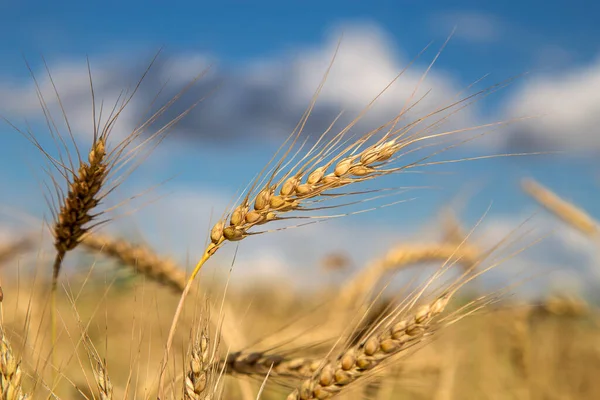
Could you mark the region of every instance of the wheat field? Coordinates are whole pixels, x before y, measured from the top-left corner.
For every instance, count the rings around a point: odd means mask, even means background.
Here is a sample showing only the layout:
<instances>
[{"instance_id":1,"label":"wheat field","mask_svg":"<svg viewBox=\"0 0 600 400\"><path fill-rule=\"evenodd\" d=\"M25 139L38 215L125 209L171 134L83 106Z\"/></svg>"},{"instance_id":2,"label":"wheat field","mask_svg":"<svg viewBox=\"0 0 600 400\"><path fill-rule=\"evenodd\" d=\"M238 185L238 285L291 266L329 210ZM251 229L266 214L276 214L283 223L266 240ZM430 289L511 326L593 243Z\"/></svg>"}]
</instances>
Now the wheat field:
<instances>
[{"instance_id":1,"label":"wheat field","mask_svg":"<svg viewBox=\"0 0 600 400\"><path fill-rule=\"evenodd\" d=\"M163 124L161 115L180 100L203 74L162 105L132 132L116 132L118 121L152 66L140 78L110 109L94 96L93 72L88 69L93 111L89 143L80 143L70 129L67 109L53 115L46 104L48 95L60 99L59 88L53 87L49 94L36 87L49 132L39 133L6 118L11 127L40 151L39 156L47 162L51 177L46 180L49 218L27 233L7 238L0 248L2 298L0 308L0 392L3 399L51 398L64 399L327 399L600 399L600 318L594 305L573 293L545 293L529 299L511 295L525 279L515 273L512 283L491 288L481 282L487 275L514 262L541 238L515 231L490 246L479 240L477 226L466 226L449 206L437 221L438 239L420 238L398 242L384 254L366 251L371 261L353 268L346 253L333 253L306 277L311 286L283 278L234 282L235 271L216 257L222 250L243 242L250 247L256 235L285 235L293 228L309 230L316 224L404 206L402 180L405 174L498 155L482 154L474 159L452 159L448 151L517 120L454 127L447 122L467 107L509 84L511 80L466 92L438 108L417 114L420 99L416 89L390 120L364 130L359 122L376 104L377 97L345 127L333 124L319 136L306 139L304 129L330 73L328 69L296 128L260 172L230 204L216 204L212 228L199 228L197 244L202 257L184 264L143 242L105 229L112 224L114 208L108 206L125 179L162 143L179 121L194 111L198 103L184 104L179 116ZM531 179L523 179L523 190L564 224L562 228L578 231L596 244L599 226L592 216ZM56 147L46 146L47 137L54 138ZM120 226L128 224L126 215L118 217Z\"/></svg>"}]
</instances>

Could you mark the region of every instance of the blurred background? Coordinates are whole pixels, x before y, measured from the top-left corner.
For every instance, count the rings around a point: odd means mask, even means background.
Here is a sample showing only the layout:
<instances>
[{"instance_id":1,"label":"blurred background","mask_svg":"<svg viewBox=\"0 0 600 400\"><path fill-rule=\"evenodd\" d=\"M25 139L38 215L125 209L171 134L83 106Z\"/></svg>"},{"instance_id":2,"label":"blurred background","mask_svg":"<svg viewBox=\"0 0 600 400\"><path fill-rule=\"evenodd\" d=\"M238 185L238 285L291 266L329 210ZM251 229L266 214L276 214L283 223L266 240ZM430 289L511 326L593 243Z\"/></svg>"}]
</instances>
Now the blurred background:
<instances>
[{"instance_id":1,"label":"blurred background","mask_svg":"<svg viewBox=\"0 0 600 400\"><path fill-rule=\"evenodd\" d=\"M428 94L409 115L418 117L500 82L500 87L451 117L444 131L507 122L467 133L484 135L435 157L436 161L464 160L420 169L418 174L398 174L367 184L364 188L412 187L391 200L348 207L343 213L376 206L373 211L279 232L263 234L224 247L208 263L201 275L203 284L218 283L218 300L227 279L237 288L227 295L233 316L243 315L237 328L242 339L223 338L235 351L258 338L283 341L277 330L296 310L306 314L323 299L310 293L340 285L397 246L413 249L466 236L473 249L487 249L507 237L525 250L485 275L472 294L504 289L555 316L522 325L519 314L492 314L428 349L414 370L420 383L411 398L477 398L497 392L497 398L592 399L600 392L594 373L600 370L597 314L574 322L559 318L588 312L584 302L542 304L540 299L554 293L600 303L600 249L597 231L585 233L546 211L522 190L523 179L532 178L595 218L600 218L600 27L600 5L590 1L461 2L331 1L272 1L168 2L0 2L0 131L0 244L10 243L34 231L44 239L28 259L8 262L1 269L4 282L16 282L26 270L42 271L42 280L51 277L46 263L52 256L52 239L41 231L52 218L45 195L55 195L46 185L48 161L20 130L30 132L50 154L58 154L40 104L40 93L63 136L68 132L59 107L63 106L75 139L83 154L90 144L93 126L88 60L98 107L102 99L105 116L126 88L133 88L157 53L161 52L114 130L113 142L125 137L159 107L199 76L198 81L148 129L147 135L199 102L109 198L104 206L117 208L100 231L143 244L189 271L204 250L211 226L236 203L238 197L293 130L310 103L340 43L338 54L303 134L310 141L325 131L342 110L337 130L349 123L408 65L409 69L383 94L352 131L359 135L380 126L406 106L406 100ZM135 362L156 366L177 296L149 285L147 303L131 295L133 275L109 268L110 274L79 301L81 316L97 318L97 290L105 291L115 282L125 288L106 303L106 310L121 306L125 313L107 314L90 335L96 340L129 337L139 312L144 326L152 326L154 351ZM31 311L33 321L47 320L39 310L23 310L15 286L0 284L13 298L12 328L25 326L25 315ZM66 260L66 271L81 272L81 281L101 257L80 252ZM113 365L121 359L127 340L116 339L110 348ZM450 392L430 392L431 387L446 389L457 375L462 377ZM502 341L515 338L516 350L504 359L510 346ZM35 278L22 286L21 292L40 284ZM479 375L480 389L469 386ZM397 398L367 393L367 398ZM293 295L286 289L292 285L301 292ZM71 301L61 300L65 315ZM427 384L432 369L436 386ZM73 331L76 321L63 322ZM451 349L443 343L461 343Z\"/></svg>"},{"instance_id":2,"label":"blurred background","mask_svg":"<svg viewBox=\"0 0 600 400\"><path fill-rule=\"evenodd\" d=\"M425 104L433 107L445 104L483 76L479 89L518 76L515 81L455 116L456 126L466 127L527 116L534 118L508 125L464 146L446 159L505 153L552 152L544 155L490 159L446 165L442 174L422 174L418 179L396 176L395 184L433 187L406 195L416 200L387 209L273 235L262 235L240 245L235 276L293 274L300 280L327 252L346 251L357 265L401 238L437 233L431 217L451 201L461 205L461 217L469 229L489 209L480 230L494 241L540 210L518 187L521 177L532 177L567 199L598 216L600 171L598 162L600 94L599 27L595 20L599 5L588 2L505 2L483 5L479 2L458 2L452 9L446 3L329 1L325 2L204 2L152 5L145 2L107 2L95 3L3 2L0 6L0 56L0 108L2 115L20 128L28 125L43 144L49 136L26 62L36 76L51 110L59 112L43 63L47 63L77 139L83 143L91 137L91 106L86 56L90 61L96 96L112 105L123 88L135 84L159 48L163 50L147 79L121 119L117 134L125 135L141 121L161 87L172 96L198 74L207 71L192 90L164 116L163 123L199 99L204 99L175 129L115 196L114 204L153 185L162 184L129 210L136 210L119 228L119 220L106 228L132 235L141 232L152 245L180 257L196 258L202 250L211 221L227 208L293 129L311 99L343 34L341 49L305 132L313 136L323 132L342 109L348 118L353 117L431 42L431 46L377 103L361 125L372 129L400 110L426 68L454 28L454 33L420 90L432 90ZM7 124L1 124L0 142L2 202L7 220L1 231L3 236L12 234L11 222L19 211L40 219L48 217L46 204L41 200L43 191L39 151ZM545 230L560 229L529 253L527 264L543 263L549 271L568 266L575 284L586 286L600 284L597 247L573 230L561 228L553 217L540 213L535 224ZM548 274L537 284L546 285L554 274ZM230 264L230 252L221 261ZM374 234L357 235L366 230Z\"/></svg>"}]
</instances>

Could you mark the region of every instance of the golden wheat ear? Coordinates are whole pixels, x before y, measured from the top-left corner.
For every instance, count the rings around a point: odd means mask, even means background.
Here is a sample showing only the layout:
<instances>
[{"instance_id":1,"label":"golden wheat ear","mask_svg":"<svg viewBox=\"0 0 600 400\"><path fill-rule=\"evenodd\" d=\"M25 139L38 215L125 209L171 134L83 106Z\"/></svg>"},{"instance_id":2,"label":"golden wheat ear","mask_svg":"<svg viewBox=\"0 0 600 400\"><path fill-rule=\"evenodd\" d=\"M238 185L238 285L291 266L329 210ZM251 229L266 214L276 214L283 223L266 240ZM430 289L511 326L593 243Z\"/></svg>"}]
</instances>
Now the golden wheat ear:
<instances>
[{"instance_id":1,"label":"golden wheat ear","mask_svg":"<svg viewBox=\"0 0 600 400\"><path fill-rule=\"evenodd\" d=\"M150 247L131 243L123 239L117 238L102 234L94 234L90 233L85 236L81 243L82 247L91 252L98 253L109 257L117 261L122 265L130 268L138 274L143 275L149 279L180 293L185 289L186 279L185 271L172 260L161 256L154 252Z\"/></svg>"},{"instance_id":2,"label":"golden wheat ear","mask_svg":"<svg viewBox=\"0 0 600 400\"><path fill-rule=\"evenodd\" d=\"M14 355L12 348L5 334L4 327L0 325L0 390L1 398L7 400L25 400L29 399L29 395L24 392L21 386L22 372L20 360Z\"/></svg>"},{"instance_id":3,"label":"golden wheat ear","mask_svg":"<svg viewBox=\"0 0 600 400\"><path fill-rule=\"evenodd\" d=\"M135 96L160 53L158 51L131 91L124 89L104 121L102 115L102 105L97 109L91 69L89 59L87 64L92 106L93 129L91 133L92 142L86 160L82 157L59 93L48 66L44 61L45 70L60 109L63 122L70 140L60 130L57 122L52 115L32 68L27 64L36 89L36 93L51 136L55 142L58 154L55 158L44 148L30 129L22 130L5 119L8 123L38 148L51 165L48 171L53 187L46 185L51 194L46 198L54 220L51 226L56 253L52 275L52 289L53 343L56 342L55 294L60 271L66 254L78 246L85 234L94 228L109 221L98 219L108 211L101 207L104 199L120 185L126 177L138 167L139 163L134 162L136 158L142 160L162 141L173 126L193 109L201 100L193 104L175 118L142 139L142 136L159 117L187 91L204 73L200 74L122 140L112 146L111 135L119 118ZM52 169L58 173L58 178L51 173ZM72 143L71 148L66 143ZM66 182L66 189L62 187Z\"/></svg>"},{"instance_id":4,"label":"golden wheat ear","mask_svg":"<svg viewBox=\"0 0 600 400\"><path fill-rule=\"evenodd\" d=\"M319 137L315 144L301 155L304 144L300 140L303 129L327 77L328 70L299 124L282 146L281 155L277 152L248 188L238 205L223 214L210 231L210 242L191 274L177 306L167 340L163 362L163 372L169 355L178 321L191 286L199 270L224 243L240 241L250 236L269 232L263 226L284 221L284 227L270 229L275 231L376 209L366 208L353 212L344 211L334 215L320 215L336 209L373 200L369 198L344 203L347 198L374 192L355 189L357 185L381 177L439 164L477 159L487 157L441 161L431 161L435 156L470 141L454 139L455 134L504 125L507 121L438 132L440 127L451 117L480 99L509 84L512 80L493 85L470 95L463 95L457 100L414 119L401 127L397 124L423 99L416 98L416 93L437 57L436 56L402 109L391 119L379 127L351 137L349 133L372 107L376 100L402 75L403 71L388 85L347 125L338 132L330 135L333 124ZM297 219L308 222L291 226L288 221ZM405 162L407 155L418 155L417 160ZM164 386L164 373L160 378L159 394ZM446 140L452 140L454 144L444 145ZM387 190L377 188L375 192Z\"/></svg>"},{"instance_id":5,"label":"golden wheat ear","mask_svg":"<svg viewBox=\"0 0 600 400\"><path fill-rule=\"evenodd\" d=\"M64 256L79 245L84 235L99 225L106 223L107 219L99 219L109 210L102 207L104 199L112 192L140 165L135 159L144 160L166 136L170 130L203 99L193 104L173 119L144 137L142 137L158 118L201 78L206 71L202 72L172 98L166 102L145 121L140 124L123 139L115 144L111 143L111 136L119 119L133 99L159 56L160 50L151 61L146 69L131 90L127 89L122 91L109 113L103 118L103 104L97 105L90 62L87 63L92 107L92 130L90 134L92 142L85 158L83 158L56 85L49 67L44 61L45 71L60 109L66 133L61 132L58 121L53 117L37 79L31 67L27 65L35 85L37 97L51 137L55 142L57 153L54 157L44 148L30 129L23 130L4 118L11 126L36 146L48 160L49 168L46 172L50 175L51 185L46 185L50 193L46 198L53 217L51 229L57 254L53 270L53 286L58 277ZM53 169L58 175L52 174Z\"/></svg>"}]
</instances>

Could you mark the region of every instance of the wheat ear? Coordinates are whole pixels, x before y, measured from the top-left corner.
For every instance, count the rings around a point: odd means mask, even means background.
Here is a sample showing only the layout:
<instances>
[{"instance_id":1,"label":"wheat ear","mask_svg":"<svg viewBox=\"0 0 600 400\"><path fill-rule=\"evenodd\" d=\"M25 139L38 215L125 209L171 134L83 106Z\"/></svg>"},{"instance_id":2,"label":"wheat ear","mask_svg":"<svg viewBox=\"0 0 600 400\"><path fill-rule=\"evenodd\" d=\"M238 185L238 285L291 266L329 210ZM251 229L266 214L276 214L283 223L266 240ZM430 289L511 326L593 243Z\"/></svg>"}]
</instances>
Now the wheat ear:
<instances>
[{"instance_id":1,"label":"wheat ear","mask_svg":"<svg viewBox=\"0 0 600 400\"><path fill-rule=\"evenodd\" d=\"M132 131L121 141L109 149L109 139L121 115L136 94L160 53L157 53L132 90L123 91L106 119L102 119L102 105L98 117L90 63L87 64L92 104L93 126L92 142L87 161L82 159L58 91L47 64L44 65L55 96L58 102L70 141L74 145L79 167L75 167L67 141L60 131L45 100L37 80L29 64L27 66L35 85L36 93L48 127L58 149L58 157L53 157L47 152L29 129L23 130L3 118L11 126L20 133L39 149L67 183L68 189L66 194L55 178L51 176L56 196L49 204L54 217L52 228L56 253L53 269L51 297L52 331L53 350L56 343L56 290L58 277L66 253L76 248L85 234L93 228L107 220L97 221L98 217L104 214L107 210L95 210L104 198L121 184L125 178L139 166L139 162L133 162L137 156L142 161L162 141L171 128L192 110L202 99L195 103L144 139L139 140L152 124L193 85L206 71L202 72L178 93Z\"/></svg>"},{"instance_id":2,"label":"wheat ear","mask_svg":"<svg viewBox=\"0 0 600 400\"><path fill-rule=\"evenodd\" d=\"M280 355L263 352L237 352L228 354L226 359L220 361L217 368L222 369L228 374L251 375L276 377L297 378L307 378L313 375L326 360L322 359L285 357Z\"/></svg>"},{"instance_id":3,"label":"wheat ear","mask_svg":"<svg viewBox=\"0 0 600 400\"><path fill-rule=\"evenodd\" d=\"M493 92L504 84L499 84L462 98L399 127L399 123L420 100L413 99L436 59L431 64L399 113L386 123L360 136L348 137L348 133L364 116L378 99L404 72L398 74L353 121L334 135L329 135L336 120L300 158L296 159L305 144L298 145L304 128L335 59L335 54L308 108L295 129L280 148L282 155L278 158L279 150L249 187L239 204L221 218L211 229L210 242L189 278L174 315L165 348L158 393L163 392L166 365L176 329L189 289L198 272L210 257L226 242L240 241L251 235L261 234L260 227L271 222L297 219L312 222L348 215L347 213L322 216L314 214L322 211L364 202L372 199L364 199L344 204L322 205L327 201L343 200L348 197L373 193L373 191L343 191L350 186L414 168L440 164L444 161L429 161L432 157L464 142L464 140L431 152L415 161L397 165L400 158L440 143L434 139L442 140L453 134L500 125L495 123L437 133L433 133L454 114L459 112L480 97Z\"/></svg>"},{"instance_id":4,"label":"wheat ear","mask_svg":"<svg viewBox=\"0 0 600 400\"><path fill-rule=\"evenodd\" d=\"M364 302L366 296L387 273L420 263L424 263L436 261L447 261L460 263L468 268L475 264L481 255L474 247L464 244L458 248L456 244L437 243L433 244L416 244L399 246L390 250L384 257L374 260L354 277L341 289L338 302L348 310L358 306Z\"/></svg>"},{"instance_id":5,"label":"wheat ear","mask_svg":"<svg viewBox=\"0 0 600 400\"><path fill-rule=\"evenodd\" d=\"M343 390L349 385L366 376L372 369L411 346L423 340L432 333L435 327L436 317L444 311L451 297L451 292L439 296L431 303L423 306L413 314L374 334L357 346L352 347L341 354L334 360L326 362L317 373L310 378L303 381L301 385L288 396L287 400L305 400L330 398Z\"/></svg>"},{"instance_id":6,"label":"wheat ear","mask_svg":"<svg viewBox=\"0 0 600 400\"><path fill-rule=\"evenodd\" d=\"M33 247L35 242L32 236L24 236L11 243L4 245L0 248L0 266L6 263L13 258L29 250Z\"/></svg>"},{"instance_id":7,"label":"wheat ear","mask_svg":"<svg viewBox=\"0 0 600 400\"><path fill-rule=\"evenodd\" d=\"M211 380L210 374L215 370L211 368L210 351L210 344L208 332L204 330L198 334L192 345L188 370L185 377L184 394L184 400L190 400L211 399L212 395L209 387Z\"/></svg>"},{"instance_id":8,"label":"wheat ear","mask_svg":"<svg viewBox=\"0 0 600 400\"><path fill-rule=\"evenodd\" d=\"M524 191L545 208L569 225L589 236L595 236L599 234L599 224L588 214L584 210L565 200L537 182L531 179L522 180L522 187Z\"/></svg>"},{"instance_id":9,"label":"wheat ear","mask_svg":"<svg viewBox=\"0 0 600 400\"><path fill-rule=\"evenodd\" d=\"M23 392L21 385L22 373L19 359L18 361L13 353L9 342L5 335L4 329L0 326L0 389L1 399L6 400L25 400L29 398L29 396Z\"/></svg>"},{"instance_id":10,"label":"wheat ear","mask_svg":"<svg viewBox=\"0 0 600 400\"><path fill-rule=\"evenodd\" d=\"M186 276L184 271L173 261L169 259L161 257L146 246L133 244L125 240L111 237L107 235L93 234L87 234L82 241L82 246L89 250L103 254L117 260L124 265L131 267L136 272L143 275L160 284L170 287L179 293L184 290L186 282Z\"/></svg>"}]
</instances>

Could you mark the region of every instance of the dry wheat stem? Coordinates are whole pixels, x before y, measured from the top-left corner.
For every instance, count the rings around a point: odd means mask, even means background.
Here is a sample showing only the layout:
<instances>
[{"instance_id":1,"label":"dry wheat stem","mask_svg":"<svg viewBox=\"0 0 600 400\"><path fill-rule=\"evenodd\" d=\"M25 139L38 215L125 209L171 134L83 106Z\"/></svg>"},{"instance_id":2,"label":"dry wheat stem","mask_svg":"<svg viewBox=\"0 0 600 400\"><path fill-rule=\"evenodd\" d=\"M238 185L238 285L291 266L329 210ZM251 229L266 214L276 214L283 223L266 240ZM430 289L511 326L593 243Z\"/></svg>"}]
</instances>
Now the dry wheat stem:
<instances>
[{"instance_id":1,"label":"dry wheat stem","mask_svg":"<svg viewBox=\"0 0 600 400\"><path fill-rule=\"evenodd\" d=\"M182 292L185 288L186 278L184 271L172 260L160 257L149 248L142 245L135 245L125 240L114 238L108 235L92 234L87 234L82 241L82 246L92 251L104 254L117 260L121 263L132 268L137 272L159 283L170 287L178 292Z\"/></svg>"},{"instance_id":2,"label":"dry wheat stem","mask_svg":"<svg viewBox=\"0 0 600 400\"><path fill-rule=\"evenodd\" d=\"M522 181L522 187L524 191L545 208L569 225L589 236L594 236L599 234L598 222L583 210L561 198L557 195L532 179L527 179Z\"/></svg>"},{"instance_id":3,"label":"dry wheat stem","mask_svg":"<svg viewBox=\"0 0 600 400\"><path fill-rule=\"evenodd\" d=\"M23 392L21 385L22 373L20 362L13 353L9 342L5 335L4 329L0 325L0 392L2 400L25 400L29 398L29 396Z\"/></svg>"}]
</instances>

